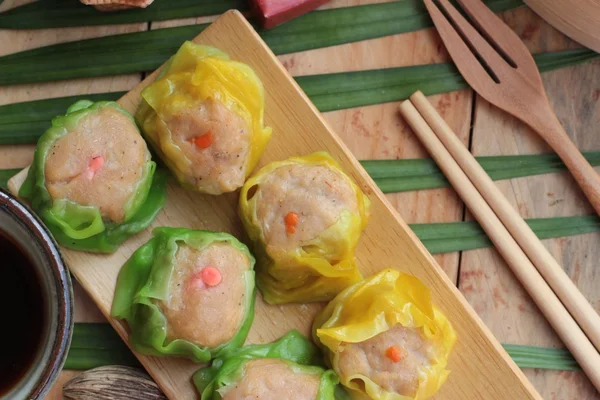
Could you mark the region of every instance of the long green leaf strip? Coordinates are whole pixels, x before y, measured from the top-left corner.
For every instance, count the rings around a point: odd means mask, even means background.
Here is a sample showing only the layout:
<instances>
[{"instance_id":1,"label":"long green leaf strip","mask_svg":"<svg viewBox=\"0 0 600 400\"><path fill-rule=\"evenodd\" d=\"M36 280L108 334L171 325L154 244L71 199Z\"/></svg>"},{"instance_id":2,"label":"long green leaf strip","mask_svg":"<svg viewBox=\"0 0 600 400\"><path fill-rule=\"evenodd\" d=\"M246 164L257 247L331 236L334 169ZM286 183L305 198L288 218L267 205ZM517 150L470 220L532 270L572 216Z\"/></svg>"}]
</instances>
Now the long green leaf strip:
<instances>
[{"instance_id":1,"label":"long green leaf strip","mask_svg":"<svg viewBox=\"0 0 600 400\"><path fill-rule=\"evenodd\" d=\"M94 102L105 101L116 101L127 92L108 92L110 93L91 94L72 96L10 104L0 106L0 145L33 144L37 143L39 137L51 126L50 122L56 115L62 115L69 106L80 100L86 100Z\"/></svg>"},{"instance_id":2,"label":"long green leaf strip","mask_svg":"<svg viewBox=\"0 0 600 400\"><path fill-rule=\"evenodd\" d=\"M435 254L493 247L492 243L478 223L474 221L459 222L428 224L411 224L410 227L423 243L430 253ZM540 239L545 239L570 236L600 231L600 217L593 215L589 216L562 217L538 219L527 219L526 221Z\"/></svg>"},{"instance_id":3,"label":"long green leaf strip","mask_svg":"<svg viewBox=\"0 0 600 400\"><path fill-rule=\"evenodd\" d=\"M428 64L414 66L331 74L300 76L295 79L315 104L322 112L381 103L404 100L417 90L422 90L427 94L434 94L466 88L467 84L452 64ZM111 92L89 95L73 96L13 104L0 106L0 144L13 144L34 143L42 132L47 128L49 120L77 100L84 98L94 101L105 100L117 100L125 92ZM535 55L540 71L548 71L573 65L597 58L599 54L585 49L580 49ZM382 182L382 189L386 192L387 183Z\"/></svg>"},{"instance_id":4,"label":"long green leaf strip","mask_svg":"<svg viewBox=\"0 0 600 400\"><path fill-rule=\"evenodd\" d=\"M438 94L468 88L468 84L464 80L454 65L450 63L443 63L381 69L294 77L318 109L323 112L375 104L405 100L416 91L420 90L426 95ZM598 58L600 54L587 49L579 49L539 54L533 57L541 73L575 65Z\"/></svg>"},{"instance_id":5,"label":"long green leaf strip","mask_svg":"<svg viewBox=\"0 0 600 400\"><path fill-rule=\"evenodd\" d=\"M361 164L384 193L393 193L417 190L439 188L451 186L448 181L434 161L430 159L406 159L404 160L362 160ZM565 171L566 167L556 154L543 154L541 155L492 156L475 157L487 173L493 180L500 180ZM600 166L600 152L584 152L583 155L592 166Z\"/></svg>"},{"instance_id":6,"label":"long green leaf strip","mask_svg":"<svg viewBox=\"0 0 600 400\"><path fill-rule=\"evenodd\" d=\"M0 29L34 29L79 26L105 25L157 21L220 14L230 9L246 10L249 6L245 0L179 0L159 1L144 9L135 9L113 13L101 12L72 0L44 0L17 7L0 14ZM351 7L342 8L332 14L329 10L325 12L317 11L297 19L302 22L293 24L293 31L304 31L308 27L314 26L324 30L328 29L352 28L357 25L362 26L380 25L369 28L373 35L381 35L386 32L399 33L397 29L420 29L433 25L421 0L401 0L392 5L384 6L380 5ZM489 7L498 12L524 5L521 0L485 0ZM365 32L349 32L353 35L365 35ZM362 16L360 20L353 20L357 15ZM358 7L357 11L346 11Z\"/></svg>"},{"instance_id":7,"label":"long green leaf strip","mask_svg":"<svg viewBox=\"0 0 600 400\"><path fill-rule=\"evenodd\" d=\"M142 176L138 179L134 193L124 206L124 217L122 222L113 222L103 218L99 207L85 204L80 204L66 198L53 199L47 187L46 174L46 162L56 142L76 129L81 122L95 113L102 112L106 109L113 109L125 116L137 131L132 116L122 109L114 102L94 102L82 100L69 107L65 115L54 118L51 126L39 140L35 150L33 163L30 168L26 179L19 192L21 197L30 201L33 208L53 234L54 238L63 246L79 250L104 253L115 251L122 242L149 226L164 204L166 196L167 173L156 171L156 164L149 159L142 166Z\"/></svg>"},{"instance_id":8,"label":"long green leaf strip","mask_svg":"<svg viewBox=\"0 0 600 400\"><path fill-rule=\"evenodd\" d=\"M230 9L237 9L244 10L249 6L245 0L179 0L157 1L153 3L151 7L114 12L102 12L75 0L44 0L30 3L11 9L0 14L0 29L35 29L119 24L156 21L220 14Z\"/></svg>"},{"instance_id":9,"label":"long green leaf strip","mask_svg":"<svg viewBox=\"0 0 600 400\"><path fill-rule=\"evenodd\" d=\"M121 74L154 70L175 53L182 43L193 38L206 28L208 24L195 25L116 35L48 46L0 57L0 85L5 85ZM336 45L411 31L431 26L431 22L420 0L405 0L396 2L358 6L311 12L273 29L259 32L275 54L283 54ZM487 4L497 12L523 5L521 0L488 0Z\"/></svg>"},{"instance_id":10,"label":"long green leaf strip","mask_svg":"<svg viewBox=\"0 0 600 400\"><path fill-rule=\"evenodd\" d=\"M435 254L458 251L465 251L475 249L492 247L492 243L476 221L463 222L438 223L424 224L410 224L411 228L431 253ZM545 239L572 236L600 231L600 218L594 215L586 216L563 217L540 219L531 219L525 220L540 239ZM0 170L0 187L6 189L5 183L8 178L20 170Z\"/></svg>"},{"instance_id":11,"label":"long green leaf strip","mask_svg":"<svg viewBox=\"0 0 600 400\"><path fill-rule=\"evenodd\" d=\"M118 277L111 313L114 318L126 320L131 331L130 342L133 349L143 354L158 356L179 356L188 358L195 362L206 362L213 358L234 350L243 345L253 321L255 296L254 267L255 260L246 246L229 234L179 228L160 227L153 230L153 238L133 253L131 257L122 268ZM245 291L243 308L244 312L243 321L231 339L212 348L183 338L168 336L167 327L167 319L157 303L167 301L170 295L169 284L175 270L176 254L180 246L184 244L198 251L201 251L214 243L227 244L246 256L249 261L249 268L243 275Z\"/></svg>"},{"instance_id":12,"label":"long green leaf strip","mask_svg":"<svg viewBox=\"0 0 600 400\"><path fill-rule=\"evenodd\" d=\"M83 370L105 365L123 365L136 366L140 364L111 326L105 323L75 323L70 350L66 360L65 369ZM531 368L569 370L579 370L578 364L567 350L508 344L502 345L508 353L521 368ZM291 355L297 359L304 357L310 363L314 355L306 356L307 350L310 355L315 348L311 346L299 346L305 340L291 340L295 336L300 334L292 333L276 342L298 352ZM212 373L201 378L199 372L197 376L205 382L214 379ZM270 343L272 354L275 350L275 345ZM282 342L286 340L290 341L286 344Z\"/></svg>"},{"instance_id":13,"label":"long green leaf strip","mask_svg":"<svg viewBox=\"0 0 600 400\"><path fill-rule=\"evenodd\" d=\"M289 332L281 338L273 343L246 346L236 351L214 360L210 366L198 370L193 377L194 384L201 395L201 400L221 400L221 395L244 379L246 367L253 361L264 359L269 359L276 363L282 362L282 368L289 368L294 374L303 375L315 375L319 377L320 382L316 400L333 400L336 386L339 382L337 375L331 370L326 370L322 365L322 359L316 346L296 330Z\"/></svg>"},{"instance_id":14,"label":"long green leaf strip","mask_svg":"<svg viewBox=\"0 0 600 400\"><path fill-rule=\"evenodd\" d=\"M519 367L524 368L534 368L560 370L580 370L580 367L568 350L562 349L543 348L539 347L507 344L503 344L504 348Z\"/></svg>"},{"instance_id":15,"label":"long green leaf strip","mask_svg":"<svg viewBox=\"0 0 600 400\"><path fill-rule=\"evenodd\" d=\"M9 180L15 175L22 170L20 169L8 169L4 170L0 170L0 189L8 190L8 180Z\"/></svg>"}]
</instances>

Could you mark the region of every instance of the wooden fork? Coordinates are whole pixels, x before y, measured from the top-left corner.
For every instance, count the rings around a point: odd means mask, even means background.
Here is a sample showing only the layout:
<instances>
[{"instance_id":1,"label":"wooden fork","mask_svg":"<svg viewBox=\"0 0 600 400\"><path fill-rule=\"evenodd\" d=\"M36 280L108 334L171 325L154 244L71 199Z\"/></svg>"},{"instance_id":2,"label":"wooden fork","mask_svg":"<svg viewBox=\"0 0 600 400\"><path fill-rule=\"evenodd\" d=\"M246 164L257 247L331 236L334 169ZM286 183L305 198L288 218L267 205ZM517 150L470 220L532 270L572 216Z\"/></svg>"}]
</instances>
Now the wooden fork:
<instances>
[{"instance_id":1,"label":"wooden fork","mask_svg":"<svg viewBox=\"0 0 600 400\"><path fill-rule=\"evenodd\" d=\"M444 43L458 69L465 79L476 92L489 102L522 120L533 129L550 145L563 161L598 214L600 214L600 177L579 151L570 139L553 111L546 95L538 69L532 56L520 38L499 18L479 0L457 0L471 20L469 21L447 0L424 0L425 4Z\"/></svg>"}]
</instances>

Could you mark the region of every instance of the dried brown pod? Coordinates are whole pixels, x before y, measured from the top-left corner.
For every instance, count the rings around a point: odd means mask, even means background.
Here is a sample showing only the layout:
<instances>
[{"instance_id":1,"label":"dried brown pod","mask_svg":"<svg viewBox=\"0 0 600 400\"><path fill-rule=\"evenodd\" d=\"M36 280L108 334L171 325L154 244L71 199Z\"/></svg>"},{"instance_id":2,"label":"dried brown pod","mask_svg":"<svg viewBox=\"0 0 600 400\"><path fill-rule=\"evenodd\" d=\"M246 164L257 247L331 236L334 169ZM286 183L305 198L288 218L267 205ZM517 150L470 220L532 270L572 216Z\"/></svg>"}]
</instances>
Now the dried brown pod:
<instances>
[{"instance_id":1,"label":"dried brown pod","mask_svg":"<svg viewBox=\"0 0 600 400\"><path fill-rule=\"evenodd\" d=\"M76 400L166 400L166 397L148 374L144 371L137 368L122 366L104 366L85 371L75 376L63 385L63 395L65 399Z\"/></svg>"},{"instance_id":2,"label":"dried brown pod","mask_svg":"<svg viewBox=\"0 0 600 400\"><path fill-rule=\"evenodd\" d=\"M114 11L132 8L144 8L150 5L154 0L80 0L83 4L92 6L101 11Z\"/></svg>"}]
</instances>

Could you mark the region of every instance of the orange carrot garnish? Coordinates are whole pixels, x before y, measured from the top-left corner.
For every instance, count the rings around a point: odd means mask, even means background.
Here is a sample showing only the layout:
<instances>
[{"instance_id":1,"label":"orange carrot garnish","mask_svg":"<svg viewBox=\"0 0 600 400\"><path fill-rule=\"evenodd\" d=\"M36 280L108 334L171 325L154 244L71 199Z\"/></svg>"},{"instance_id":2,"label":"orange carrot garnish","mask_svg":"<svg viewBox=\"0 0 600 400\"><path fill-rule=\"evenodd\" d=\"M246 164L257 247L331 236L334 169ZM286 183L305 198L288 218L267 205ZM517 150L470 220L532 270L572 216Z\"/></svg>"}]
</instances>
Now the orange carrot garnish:
<instances>
[{"instance_id":1,"label":"orange carrot garnish","mask_svg":"<svg viewBox=\"0 0 600 400\"><path fill-rule=\"evenodd\" d=\"M296 227L299 221L299 217L296 213L292 212L290 212L285 216L284 220L286 227L286 231L288 234L292 234L296 232Z\"/></svg>"},{"instance_id":2,"label":"orange carrot garnish","mask_svg":"<svg viewBox=\"0 0 600 400\"><path fill-rule=\"evenodd\" d=\"M400 348L396 346L390 346L386 351L386 355L392 362L397 363L403 359L406 355L404 351Z\"/></svg>"},{"instance_id":3,"label":"orange carrot garnish","mask_svg":"<svg viewBox=\"0 0 600 400\"><path fill-rule=\"evenodd\" d=\"M195 146L201 149L203 149L207 148L211 146L214 140L212 133L210 131L207 133L190 139L190 140Z\"/></svg>"},{"instance_id":4,"label":"orange carrot garnish","mask_svg":"<svg viewBox=\"0 0 600 400\"><path fill-rule=\"evenodd\" d=\"M209 266L202 269L201 274L202 281L208 286L212 287L217 285L222 281L222 276L220 272L216 267Z\"/></svg>"},{"instance_id":5,"label":"orange carrot garnish","mask_svg":"<svg viewBox=\"0 0 600 400\"><path fill-rule=\"evenodd\" d=\"M101 156L97 156L92 158L89 163L87 171L87 177L88 179L92 179L95 175L98 170L103 167L104 161L104 157Z\"/></svg>"}]
</instances>

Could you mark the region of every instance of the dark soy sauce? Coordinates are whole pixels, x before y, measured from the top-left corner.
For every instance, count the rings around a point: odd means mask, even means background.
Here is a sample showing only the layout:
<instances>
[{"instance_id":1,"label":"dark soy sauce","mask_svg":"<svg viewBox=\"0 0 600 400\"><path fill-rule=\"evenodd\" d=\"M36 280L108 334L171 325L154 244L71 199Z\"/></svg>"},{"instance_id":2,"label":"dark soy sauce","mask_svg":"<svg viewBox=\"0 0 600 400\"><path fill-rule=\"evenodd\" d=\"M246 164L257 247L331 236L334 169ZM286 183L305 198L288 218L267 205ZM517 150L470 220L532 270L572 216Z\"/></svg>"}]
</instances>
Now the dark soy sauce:
<instances>
[{"instance_id":1,"label":"dark soy sauce","mask_svg":"<svg viewBox=\"0 0 600 400\"><path fill-rule=\"evenodd\" d=\"M31 367L38 353L42 340L44 322L45 316L42 290L38 276L30 259L19 247L16 243L9 238L0 229L0 304L2 310L0 328L0 396L6 393L17 384Z\"/></svg>"}]
</instances>

